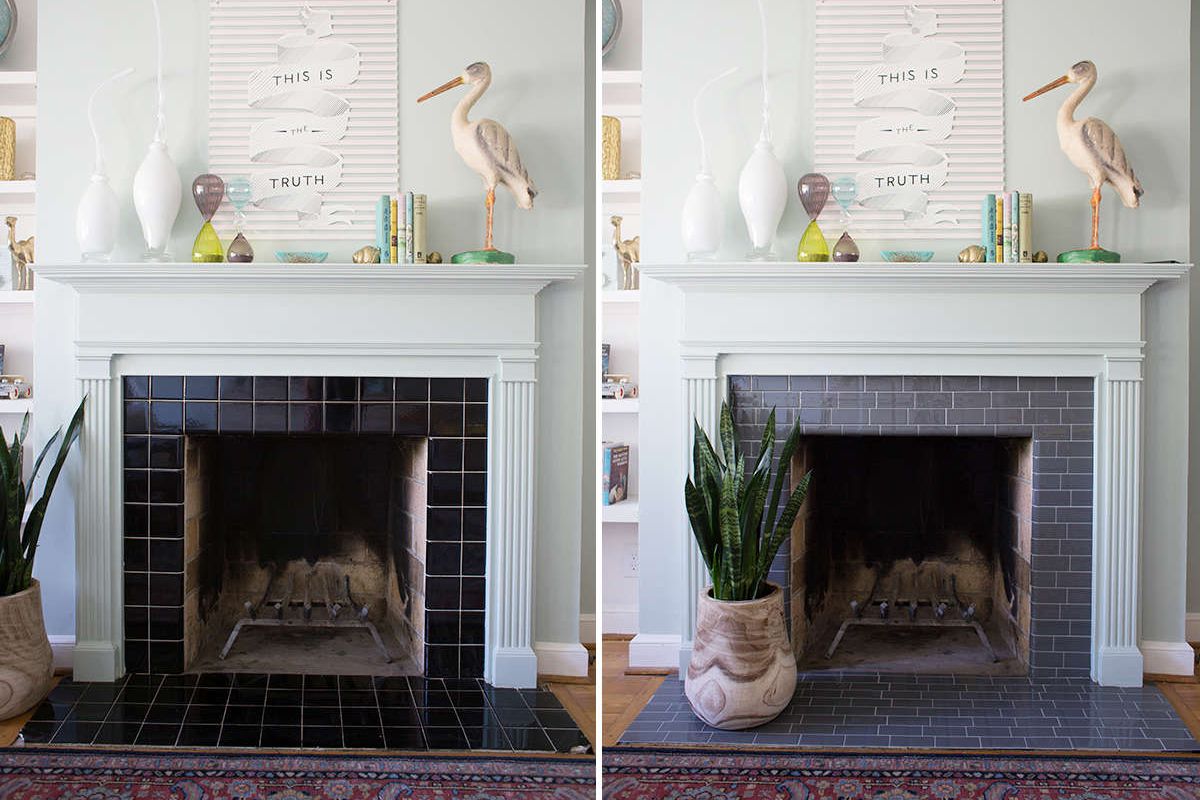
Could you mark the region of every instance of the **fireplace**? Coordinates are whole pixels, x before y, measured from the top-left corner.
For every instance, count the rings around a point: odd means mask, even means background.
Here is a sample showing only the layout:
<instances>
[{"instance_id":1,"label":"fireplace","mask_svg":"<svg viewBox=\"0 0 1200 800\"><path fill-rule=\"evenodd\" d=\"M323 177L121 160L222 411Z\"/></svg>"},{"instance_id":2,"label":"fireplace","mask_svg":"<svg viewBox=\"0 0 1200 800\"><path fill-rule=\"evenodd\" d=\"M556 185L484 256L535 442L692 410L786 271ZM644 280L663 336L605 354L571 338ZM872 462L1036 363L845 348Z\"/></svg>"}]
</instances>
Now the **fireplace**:
<instances>
[{"instance_id":1,"label":"fireplace","mask_svg":"<svg viewBox=\"0 0 1200 800\"><path fill-rule=\"evenodd\" d=\"M487 379L152 375L123 378L124 572L125 669L132 672L216 671L278 673L311 671L313 648L320 648L323 673L480 677L484 668L488 383Z\"/></svg>"},{"instance_id":2,"label":"fireplace","mask_svg":"<svg viewBox=\"0 0 1200 800\"><path fill-rule=\"evenodd\" d=\"M790 467L793 476L814 471L809 502L772 567L771 579L784 586L794 650L802 669L855 669L881 672L1078 677L1090 671L1094 382L1086 377L735 375L728 379L740 443L753 455L770 409L774 406L781 440L797 420L804 436Z\"/></svg>"}]
</instances>

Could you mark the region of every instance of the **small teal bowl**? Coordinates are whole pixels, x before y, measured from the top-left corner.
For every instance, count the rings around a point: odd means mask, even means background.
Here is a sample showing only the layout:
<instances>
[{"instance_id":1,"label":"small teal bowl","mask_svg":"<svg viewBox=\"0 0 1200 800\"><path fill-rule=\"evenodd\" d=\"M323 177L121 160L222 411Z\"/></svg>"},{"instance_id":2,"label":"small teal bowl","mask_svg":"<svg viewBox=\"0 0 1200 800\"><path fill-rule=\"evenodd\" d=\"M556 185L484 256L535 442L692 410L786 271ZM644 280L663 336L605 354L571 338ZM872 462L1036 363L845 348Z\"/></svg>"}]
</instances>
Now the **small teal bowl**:
<instances>
[{"instance_id":1,"label":"small teal bowl","mask_svg":"<svg viewBox=\"0 0 1200 800\"><path fill-rule=\"evenodd\" d=\"M884 260L888 262L899 263L914 263L927 262L931 261L934 255L934 251L922 250L882 250L881 255Z\"/></svg>"},{"instance_id":2,"label":"small teal bowl","mask_svg":"<svg viewBox=\"0 0 1200 800\"><path fill-rule=\"evenodd\" d=\"M301 264L317 264L325 262L330 254L326 251L275 251L275 256L278 262L282 263Z\"/></svg>"}]
</instances>

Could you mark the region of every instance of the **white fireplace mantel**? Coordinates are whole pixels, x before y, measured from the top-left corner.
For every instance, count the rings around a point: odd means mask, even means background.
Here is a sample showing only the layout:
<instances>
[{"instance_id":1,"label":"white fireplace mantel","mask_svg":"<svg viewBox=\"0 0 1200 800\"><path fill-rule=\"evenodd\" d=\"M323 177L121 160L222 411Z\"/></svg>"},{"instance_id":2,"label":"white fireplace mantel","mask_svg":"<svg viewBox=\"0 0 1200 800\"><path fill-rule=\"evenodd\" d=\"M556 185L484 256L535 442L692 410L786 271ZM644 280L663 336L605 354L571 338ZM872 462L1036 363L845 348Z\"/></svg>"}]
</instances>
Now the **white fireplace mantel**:
<instances>
[{"instance_id":1,"label":"white fireplace mantel","mask_svg":"<svg viewBox=\"0 0 1200 800\"><path fill-rule=\"evenodd\" d=\"M1086 376L1096 380L1092 678L1104 685L1140 685L1142 679L1140 549L1143 538L1143 403L1156 386L1143 387L1147 342L1143 294L1158 282L1178 279L1188 274L1188 264L934 264L904 263L806 264L780 262L643 264L643 315L673 319L674 341L664 346L664 357L677 356L681 386L678 430L669 435L679 451L671 457L681 474L687 467L692 418L714 436L720 404L727 394L729 375L750 374ZM677 537L684 555L679 639L681 675L686 674L695 622L694 600L707 579L681 509L671 536Z\"/></svg>"},{"instance_id":2,"label":"white fireplace mantel","mask_svg":"<svg viewBox=\"0 0 1200 800\"><path fill-rule=\"evenodd\" d=\"M77 680L112 680L123 673L120 377L127 374L350 375L359 376L470 377L489 378L489 483L485 676L493 685L531 687L536 683L537 661L533 649L533 579L535 519L535 385L537 378L537 294L552 283L573 280L587 269L582 265L389 265L187 264L40 264L36 268L40 291L68 292L73 296L74 319L64 320L73 349L78 393L89 397L81 441L83 467L76 505L76 640L73 669Z\"/></svg>"}]
</instances>

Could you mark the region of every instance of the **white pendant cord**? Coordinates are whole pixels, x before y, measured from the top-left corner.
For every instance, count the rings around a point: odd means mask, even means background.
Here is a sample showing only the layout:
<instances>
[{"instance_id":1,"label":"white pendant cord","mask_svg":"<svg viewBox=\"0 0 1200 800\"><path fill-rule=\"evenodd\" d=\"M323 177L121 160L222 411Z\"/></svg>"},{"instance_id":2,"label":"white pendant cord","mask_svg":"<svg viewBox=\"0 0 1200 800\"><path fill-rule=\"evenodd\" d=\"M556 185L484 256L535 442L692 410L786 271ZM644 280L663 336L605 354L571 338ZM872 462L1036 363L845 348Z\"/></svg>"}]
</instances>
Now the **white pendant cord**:
<instances>
[{"instance_id":1,"label":"white pendant cord","mask_svg":"<svg viewBox=\"0 0 1200 800\"><path fill-rule=\"evenodd\" d=\"M90 95L88 103L88 119L95 146L95 158L94 175L102 176L106 174L100 137L95 115L96 111L96 102L101 91L113 83L134 73L134 68L128 68L116 73L98 85Z\"/></svg>"},{"instance_id":2,"label":"white pendant cord","mask_svg":"<svg viewBox=\"0 0 1200 800\"><path fill-rule=\"evenodd\" d=\"M757 0L760 20L762 43L762 63L761 67L762 89L762 108L763 126L761 134L761 139L771 143L770 116L770 94L768 76L769 55L768 50L768 28L764 0Z\"/></svg>"},{"instance_id":3,"label":"white pendant cord","mask_svg":"<svg viewBox=\"0 0 1200 800\"><path fill-rule=\"evenodd\" d=\"M165 126L166 122L165 109L165 94L163 78L163 38L159 0L151 0L153 8L155 21L157 52L157 99L158 103L157 124L154 140L157 144L165 142Z\"/></svg>"},{"instance_id":4,"label":"white pendant cord","mask_svg":"<svg viewBox=\"0 0 1200 800\"><path fill-rule=\"evenodd\" d=\"M706 175L711 173L709 155L700 117L700 101L705 93L720 80L731 75L737 71L738 67L734 66L708 80L700 89L694 98L692 106L693 118L700 144L700 173Z\"/></svg>"}]
</instances>

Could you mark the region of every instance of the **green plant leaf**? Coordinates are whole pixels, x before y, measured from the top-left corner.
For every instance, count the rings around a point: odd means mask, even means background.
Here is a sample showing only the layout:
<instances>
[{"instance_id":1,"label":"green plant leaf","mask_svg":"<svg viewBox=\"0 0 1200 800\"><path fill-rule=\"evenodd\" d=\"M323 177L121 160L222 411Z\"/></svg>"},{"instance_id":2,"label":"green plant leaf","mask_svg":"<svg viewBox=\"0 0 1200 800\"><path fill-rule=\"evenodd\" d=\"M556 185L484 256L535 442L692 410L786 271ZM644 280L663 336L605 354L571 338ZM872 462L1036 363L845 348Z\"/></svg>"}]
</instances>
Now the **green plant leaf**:
<instances>
[{"instance_id":1,"label":"green plant leaf","mask_svg":"<svg viewBox=\"0 0 1200 800\"><path fill-rule=\"evenodd\" d=\"M719 423L719 431L721 444L724 452L724 459L727 469L732 469L738 458L736 438L733 425L731 408L727 402L723 402L721 407Z\"/></svg>"}]
</instances>

